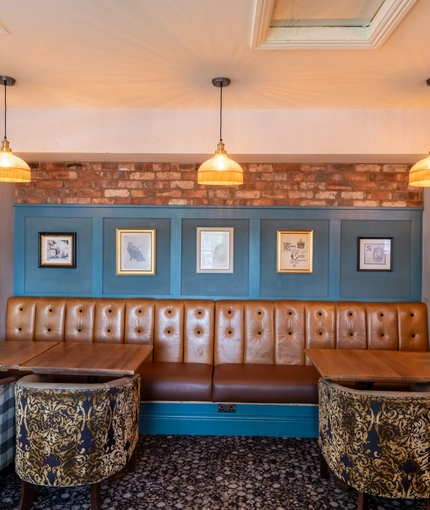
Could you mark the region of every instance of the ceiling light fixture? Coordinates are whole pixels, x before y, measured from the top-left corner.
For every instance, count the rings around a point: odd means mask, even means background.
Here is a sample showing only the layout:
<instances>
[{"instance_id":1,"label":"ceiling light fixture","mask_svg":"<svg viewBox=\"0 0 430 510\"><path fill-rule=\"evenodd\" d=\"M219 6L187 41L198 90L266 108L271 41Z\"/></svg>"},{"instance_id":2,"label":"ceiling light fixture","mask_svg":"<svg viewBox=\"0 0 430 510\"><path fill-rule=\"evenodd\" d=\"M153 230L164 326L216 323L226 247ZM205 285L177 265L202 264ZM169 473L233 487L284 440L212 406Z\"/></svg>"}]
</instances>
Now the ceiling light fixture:
<instances>
[{"instance_id":1,"label":"ceiling light fixture","mask_svg":"<svg viewBox=\"0 0 430 510\"><path fill-rule=\"evenodd\" d=\"M430 187L430 152L428 157L421 160L414 164L410 170L409 175L409 185L414 186L426 187ZM426 80L426 84L430 87L430 78Z\"/></svg>"},{"instance_id":2,"label":"ceiling light fixture","mask_svg":"<svg viewBox=\"0 0 430 510\"><path fill-rule=\"evenodd\" d=\"M198 183L209 185L236 185L243 184L243 171L240 165L228 157L224 147L222 136L222 89L230 85L231 79L223 77L219 77L212 80L213 85L220 88L220 139L215 152L215 156L203 163L198 170Z\"/></svg>"},{"instance_id":3,"label":"ceiling light fixture","mask_svg":"<svg viewBox=\"0 0 430 510\"><path fill-rule=\"evenodd\" d=\"M0 182L31 182L31 172L27 163L13 154L11 149L10 149L6 134L6 127L7 125L6 120L7 114L6 91L7 86L14 86L16 81L15 79L7 76L0 76L0 82L3 82L4 86L4 138L1 145L0 152Z\"/></svg>"}]
</instances>

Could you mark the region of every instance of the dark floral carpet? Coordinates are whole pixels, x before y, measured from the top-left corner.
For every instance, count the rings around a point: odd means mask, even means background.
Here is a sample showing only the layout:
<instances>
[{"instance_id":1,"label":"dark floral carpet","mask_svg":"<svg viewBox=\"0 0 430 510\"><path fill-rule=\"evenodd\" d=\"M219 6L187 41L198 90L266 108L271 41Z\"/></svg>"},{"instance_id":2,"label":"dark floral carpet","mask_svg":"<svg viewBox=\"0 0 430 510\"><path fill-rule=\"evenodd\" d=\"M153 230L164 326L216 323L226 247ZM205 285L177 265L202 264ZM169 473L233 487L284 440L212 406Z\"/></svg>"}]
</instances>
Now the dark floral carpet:
<instances>
[{"instance_id":1,"label":"dark floral carpet","mask_svg":"<svg viewBox=\"0 0 430 510\"><path fill-rule=\"evenodd\" d=\"M102 508L106 510L218 510L222 509L275 510L353 510L357 508L357 492L351 489L345 492L335 487L333 477L326 480L319 480L319 455L317 439L193 436L141 436L137 448L136 470L121 479L101 484ZM90 509L89 487L63 488L37 487L33 510L81 510ZM0 474L0 510L14 510L18 507L20 492L20 481L13 470ZM370 497L370 510L399 510L403 509L426 510L425 500L399 500Z\"/></svg>"}]
</instances>

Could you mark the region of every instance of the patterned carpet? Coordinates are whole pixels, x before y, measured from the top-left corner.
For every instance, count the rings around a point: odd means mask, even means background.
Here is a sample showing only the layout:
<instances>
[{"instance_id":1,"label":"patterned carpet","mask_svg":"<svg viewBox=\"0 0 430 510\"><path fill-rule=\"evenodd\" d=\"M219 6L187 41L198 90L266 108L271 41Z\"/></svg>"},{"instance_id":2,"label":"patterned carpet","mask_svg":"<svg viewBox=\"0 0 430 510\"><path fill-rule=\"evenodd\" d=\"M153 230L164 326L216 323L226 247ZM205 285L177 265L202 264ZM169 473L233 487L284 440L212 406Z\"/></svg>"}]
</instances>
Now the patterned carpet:
<instances>
[{"instance_id":1,"label":"patterned carpet","mask_svg":"<svg viewBox=\"0 0 430 510\"><path fill-rule=\"evenodd\" d=\"M108 510L217 510L225 509L270 510L354 510L357 506L357 493L353 490L344 492L336 488L332 477L327 480L319 480L319 455L316 439L195 436L141 436L137 449L137 470L118 480L102 484L101 494L103 503L102 508ZM37 487L34 510L84 510L90 508L89 487L65 488L49 488ZM0 474L0 509L5 510L14 510L18 507L20 492L20 481L14 472ZM403 509L426 510L425 500L396 500L371 497L370 510L399 510Z\"/></svg>"}]
</instances>

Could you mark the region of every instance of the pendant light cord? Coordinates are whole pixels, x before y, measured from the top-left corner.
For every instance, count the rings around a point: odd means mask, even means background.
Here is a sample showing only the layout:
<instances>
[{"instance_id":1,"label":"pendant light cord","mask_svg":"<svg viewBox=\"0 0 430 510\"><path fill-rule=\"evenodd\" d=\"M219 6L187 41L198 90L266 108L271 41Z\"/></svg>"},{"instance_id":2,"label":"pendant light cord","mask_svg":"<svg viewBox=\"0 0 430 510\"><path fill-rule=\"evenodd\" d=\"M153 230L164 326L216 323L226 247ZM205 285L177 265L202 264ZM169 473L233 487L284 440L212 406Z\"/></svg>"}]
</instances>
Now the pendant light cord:
<instances>
[{"instance_id":1,"label":"pendant light cord","mask_svg":"<svg viewBox=\"0 0 430 510\"><path fill-rule=\"evenodd\" d=\"M4 137L5 141L7 139L6 132L6 111L7 107L6 98L6 81L4 81Z\"/></svg>"},{"instance_id":2,"label":"pendant light cord","mask_svg":"<svg viewBox=\"0 0 430 510\"><path fill-rule=\"evenodd\" d=\"M222 143L222 88L223 90L222 80L220 83L220 140Z\"/></svg>"}]
</instances>

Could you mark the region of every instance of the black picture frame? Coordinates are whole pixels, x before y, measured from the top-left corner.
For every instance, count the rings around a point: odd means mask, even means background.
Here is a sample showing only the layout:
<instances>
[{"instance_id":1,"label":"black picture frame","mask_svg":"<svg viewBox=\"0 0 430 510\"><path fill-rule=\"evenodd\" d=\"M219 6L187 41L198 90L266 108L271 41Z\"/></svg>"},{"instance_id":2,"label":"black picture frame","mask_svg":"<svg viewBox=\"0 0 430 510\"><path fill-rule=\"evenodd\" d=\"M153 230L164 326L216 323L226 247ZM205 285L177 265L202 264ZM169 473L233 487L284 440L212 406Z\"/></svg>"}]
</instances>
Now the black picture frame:
<instances>
[{"instance_id":1,"label":"black picture frame","mask_svg":"<svg viewBox=\"0 0 430 510\"><path fill-rule=\"evenodd\" d=\"M39 232L39 261L38 268L76 268L76 245L77 237L76 232L65 232L60 233L56 232Z\"/></svg>"},{"instance_id":2,"label":"black picture frame","mask_svg":"<svg viewBox=\"0 0 430 510\"><path fill-rule=\"evenodd\" d=\"M357 271L374 272L376 271L393 272L393 237L358 237Z\"/></svg>"}]
</instances>

